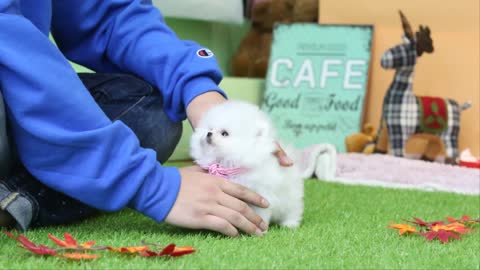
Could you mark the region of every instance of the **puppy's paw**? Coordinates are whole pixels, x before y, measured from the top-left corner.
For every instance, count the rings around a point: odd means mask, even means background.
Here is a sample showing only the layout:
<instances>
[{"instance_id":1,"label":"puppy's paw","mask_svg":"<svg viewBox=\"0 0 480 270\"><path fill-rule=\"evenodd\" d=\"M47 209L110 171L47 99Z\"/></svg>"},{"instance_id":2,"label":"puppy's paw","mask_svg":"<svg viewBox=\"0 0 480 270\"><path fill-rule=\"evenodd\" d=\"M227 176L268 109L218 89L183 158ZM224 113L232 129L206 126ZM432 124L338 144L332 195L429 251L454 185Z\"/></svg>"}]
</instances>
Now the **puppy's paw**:
<instances>
[{"instance_id":1,"label":"puppy's paw","mask_svg":"<svg viewBox=\"0 0 480 270\"><path fill-rule=\"evenodd\" d=\"M281 226L287 227L291 229L295 229L296 228L300 225L301 221L296 219L295 220L291 219L287 219L289 220L285 220L280 223Z\"/></svg>"}]
</instances>

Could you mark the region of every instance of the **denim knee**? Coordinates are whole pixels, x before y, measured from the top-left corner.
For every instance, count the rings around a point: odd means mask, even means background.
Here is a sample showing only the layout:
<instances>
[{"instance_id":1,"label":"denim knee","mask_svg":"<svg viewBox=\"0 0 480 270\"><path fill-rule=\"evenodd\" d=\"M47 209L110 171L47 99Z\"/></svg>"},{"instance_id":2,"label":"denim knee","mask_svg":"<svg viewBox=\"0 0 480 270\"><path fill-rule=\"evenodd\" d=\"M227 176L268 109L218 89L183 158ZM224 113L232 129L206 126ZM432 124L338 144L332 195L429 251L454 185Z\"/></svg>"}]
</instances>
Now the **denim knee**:
<instances>
[{"instance_id":1,"label":"denim knee","mask_svg":"<svg viewBox=\"0 0 480 270\"><path fill-rule=\"evenodd\" d=\"M7 175L10 170L10 165L12 162L12 157L10 153L9 141L7 135L6 114L3 99L1 92L0 93L0 177Z\"/></svg>"},{"instance_id":2,"label":"denim knee","mask_svg":"<svg viewBox=\"0 0 480 270\"><path fill-rule=\"evenodd\" d=\"M183 126L181 122L173 122L163 110L163 97L159 89L147 82L135 76L124 74L92 74L78 74L95 99L98 104L106 114L112 121L121 121L127 125L136 135L142 147L152 149L156 151L158 161L162 163L166 161L173 153L182 135Z\"/></svg>"}]
</instances>

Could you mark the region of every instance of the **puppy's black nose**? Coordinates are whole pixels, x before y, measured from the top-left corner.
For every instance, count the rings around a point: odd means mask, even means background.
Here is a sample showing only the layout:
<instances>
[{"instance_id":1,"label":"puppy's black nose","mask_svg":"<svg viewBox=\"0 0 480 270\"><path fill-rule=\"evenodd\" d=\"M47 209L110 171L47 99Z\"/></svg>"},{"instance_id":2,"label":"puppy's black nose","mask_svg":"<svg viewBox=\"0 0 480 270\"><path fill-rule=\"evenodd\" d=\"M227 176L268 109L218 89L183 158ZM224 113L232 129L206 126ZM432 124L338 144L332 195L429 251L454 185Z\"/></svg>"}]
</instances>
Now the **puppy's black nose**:
<instances>
[{"instance_id":1,"label":"puppy's black nose","mask_svg":"<svg viewBox=\"0 0 480 270\"><path fill-rule=\"evenodd\" d=\"M212 144L212 134L213 136L212 132L208 132L206 138L206 140L208 144Z\"/></svg>"}]
</instances>

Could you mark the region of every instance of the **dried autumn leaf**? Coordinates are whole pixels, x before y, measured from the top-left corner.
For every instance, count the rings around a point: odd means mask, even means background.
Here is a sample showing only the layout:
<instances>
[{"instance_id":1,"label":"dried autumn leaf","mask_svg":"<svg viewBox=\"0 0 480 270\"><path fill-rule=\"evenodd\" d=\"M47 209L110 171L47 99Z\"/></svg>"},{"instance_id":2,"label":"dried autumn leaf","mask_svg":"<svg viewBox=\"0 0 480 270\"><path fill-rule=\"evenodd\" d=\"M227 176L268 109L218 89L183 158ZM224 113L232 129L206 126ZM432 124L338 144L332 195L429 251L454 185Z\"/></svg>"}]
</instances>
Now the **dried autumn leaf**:
<instances>
[{"instance_id":1,"label":"dried autumn leaf","mask_svg":"<svg viewBox=\"0 0 480 270\"><path fill-rule=\"evenodd\" d=\"M147 251L140 252L139 255L143 257L152 257L159 256L159 253L149 250L145 250Z\"/></svg>"},{"instance_id":2,"label":"dried autumn leaf","mask_svg":"<svg viewBox=\"0 0 480 270\"><path fill-rule=\"evenodd\" d=\"M427 222L419 218L415 217L412 218L416 221L412 221L408 220L406 221L422 227L431 227L437 225L443 225L444 223L444 221L437 221Z\"/></svg>"},{"instance_id":3,"label":"dried autumn leaf","mask_svg":"<svg viewBox=\"0 0 480 270\"><path fill-rule=\"evenodd\" d=\"M170 244L165 247L159 252L148 250L145 251L140 253L140 256L147 257L162 256L166 256L171 254L175 249L175 244Z\"/></svg>"},{"instance_id":4,"label":"dried autumn leaf","mask_svg":"<svg viewBox=\"0 0 480 270\"><path fill-rule=\"evenodd\" d=\"M61 257L64 257L69 259L78 260L92 260L98 258L99 256L94 254L80 253L77 252L73 253L66 253L58 255Z\"/></svg>"},{"instance_id":5,"label":"dried autumn leaf","mask_svg":"<svg viewBox=\"0 0 480 270\"><path fill-rule=\"evenodd\" d=\"M462 223L458 222L454 222L446 225L436 225L431 227L432 232L433 231L437 231L442 230L454 232L462 234L466 234L472 232L474 232L475 231L467 227Z\"/></svg>"},{"instance_id":6,"label":"dried autumn leaf","mask_svg":"<svg viewBox=\"0 0 480 270\"><path fill-rule=\"evenodd\" d=\"M159 253L159 256L169 255L174 251L176 246L173 243L168 245Z\"/></svg>"},{"instance_id":7,"label":"dried autumn leaf","mask_svg":"<svg viewBox=\"0 0 480 270\"><path fill-rule=\"evenodd\" d=\"M449 237L450 238L460 239L460 237L452 232L441 229L437 231L430 231L423 233L419 234L425 237L429 241L434 240L432 239L438 238L441 242L445 243L449 241Z\"/></svg>"},{"instance_id":8,"label":"dried autumn leaf","mask_svg":"<svg viewBox=\"0 0 480 270\"><path fill-rule=\"evenodd\" d=\"M147 246L130 246L128 247L115 248L113 247L107 247L107 249L114 252L125 253L140 253L149 250L149 247Z\"/></svg>"},{"instance_id":9,"label":"dried autumn leaf","mask_svg":"<svg viewBox=\"0 0 480 270\"><path fill-rule=\"evenodd\" d=\"M462 223L458 222L456 222L446 225L443 226L444 230L456 232L462 234L466 234L472 232L474 232L475 231L471 229Z\"/></svg>"},{"instance_id":10,"label":"dried autumn leaf","mask_svg":"<svg viewBox=\"0 0 480 270\"><path fill-rule=\"evenodd\" d=\"M95 243L95 241L91 240L93 241L89 241L81 244L80 246L85 249L88 249L92 247Z\"/></svg>"},{"instance_id":11,"label":"dried autumn leaf","mask_svg":"<svg viewBox=\"0 0 480 270\"><path fill-rule=\"evenodd\" d=\"M413 222L411 223L413 223L420 226L425 227L429 226L428 225L428 223L416 217L413 217L415 221Z\"/></svg>"},{"instance_id":12,"label":"dried autumn leaf","mask_svg":"<svg viewBox=\"0 0 480 270\"><path fill-rule=\"evenodd\" d=\"M89 260L98 258L100 256L93 254L81 253L77 252L73 253L57 253L57 250L74 249L86 250L87 249L103 250L107 249L114 252L125 253L136 253L142 256L148 257L157 256L169 256L176 257L181 256L195 252L194 247L178 247L174 244L167 245L160 252L150 251L149 249L151 245L159 246L155 244L146 244L142 246L133 246L117 248L101 246L103 247L90 248L94 245L95 241L90 241L79 245L75 238L66 232L64 241L48 233L48 237L56 244L63 248L53 249L43 245L38 245L32 242L26 237L22 235L16 236L7 231L3 231L6 235L20 243L19 247L26 249L34 253L44 255L49 255L76 260Z\"/></svg>"},{"instance_id":13,"label":"dried autumn leaf","mask_svg":"<svg viewBox=\"0 0 480 270\"><path fill-rule=\"evenodd\" d=\"M89 241L80 245L79 246L75 238L69 234L65 232L64 234L65 240L62 240L57 238L51 234L48 234L48 236L53 242L59 246L67 248L77 248L88 249L92 247L95 243L95 241Z\"/></svg>"},{"instance_id":14,"label":"dried autumn leaf","mask_svg":"<svg viewBox=\"0 0 480 270\"><path fill-rule=\"evenodd\" d=\"M169 255L175 257L176 257L185 255L190 254L194 252L195 252L195 250L194 248L189 246L184 246L186 247L175 247L174 251Z\"/></svg>"},{"instance_id":15,"label":"dried autumn leaf","mask_svg":"<svg viewBox=\"0 0 480 270\"><path fill-rule=\"evenodd\" d=\"M48 238L52 240L53 242L59 246L69 248L75 248L77 247L77 243L75 239L70 235L68 233L64 233L65 239L65 241L59 239L49 233L48 236Z\"/></svg>"},{"instance_id":16,"label":"dried autumn leaf","mask_svg":"<svg viewBox=\"0 0 480 270\"><path fill-rule=\"evenodd\" d=\"M448 216L445 218L450 222L456 222L459 221L455 218Z\"/></svg>"},{"instance_id":17,"label":"dried autumn leaf","mask_svg":"<svg viewBox=\"0 0 480 270\"><path fill-rule=\"evenodd\" d=\"M41 255L57 255L56 251L55 250L43 245L37 245L29 240L28 238L22 235L20 235L16 236L9 232L5 231L4 232L5 234L11 238L14 239L21 244L20 247L24 249L28 250L33 253Z\"/></svg>"},{"instance_id":18,"label":"dried autumn leaf","mask_svg":"<svg viewBox=\"0 0 480 270\"><path fill-rule=\"evenodd\" d=\"M399 224L391 223L389 227L390 228L396 229L399 230L399 235L403 235L405 233L416 233L417 231L414 227L406 224Z\"/></svg>"},{"instance_id":19,"label":"dried autumn leaf","mask_svg":"<svg viewBox=\"0 0 480 270\"><path fill-rule=\"evenodd\" d=\"M480 223L480 218L478 219L473 219L469 216L468 215L464 215L459 219L458 219L448 216L446 217L448 221L452 223L456 222L467 223Z\"/></svg>"},{"instance_id":20,"label":"dried autumn leaf","mask_svg":"<svg viewBox=\"0 0 480 270\"><path fill-rule=\"evenodd\" d=\"M160 252L156 252L149 250L140 253L140 256L146 257L165 256L177 257L193 253L196 250L192 247L187 246L185 247L176 247L175 244L170 244L164 248Z\"/></svg>"}]
</instances>

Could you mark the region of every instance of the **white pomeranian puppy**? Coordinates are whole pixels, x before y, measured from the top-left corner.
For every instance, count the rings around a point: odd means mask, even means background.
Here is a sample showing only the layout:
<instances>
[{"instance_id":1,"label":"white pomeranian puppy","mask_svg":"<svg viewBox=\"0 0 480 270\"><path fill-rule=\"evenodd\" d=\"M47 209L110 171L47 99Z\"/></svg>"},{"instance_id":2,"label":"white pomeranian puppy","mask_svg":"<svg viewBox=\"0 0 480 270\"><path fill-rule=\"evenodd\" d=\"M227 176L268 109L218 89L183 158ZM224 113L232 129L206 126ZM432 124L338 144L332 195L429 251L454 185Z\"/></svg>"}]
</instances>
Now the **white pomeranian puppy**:
<instances>
[{"instance_id":1,"label":"white pomeranian puppy","mask_svg":"<svg viewBox=\"0 0 480 270\"><path fill-rule=\"evenodd\" d=\"M300 225L302 218L304 206L303 202L304 188L302 176L297 165L286 167L281 166L275 155L277 141L273 125L266 114L256 106L245 102L237 101L228 101L209 109L200 121L191 138L191 156L199 166L209 171L210 174L221 176L230 181L243 185L263 196L269 201L270 205L267 209L251 206L260 215L267 224L275 223L287 227L294 228ZM292 153L287 152L288 156L295 160Z\"/></svg>"}]
</instances>

